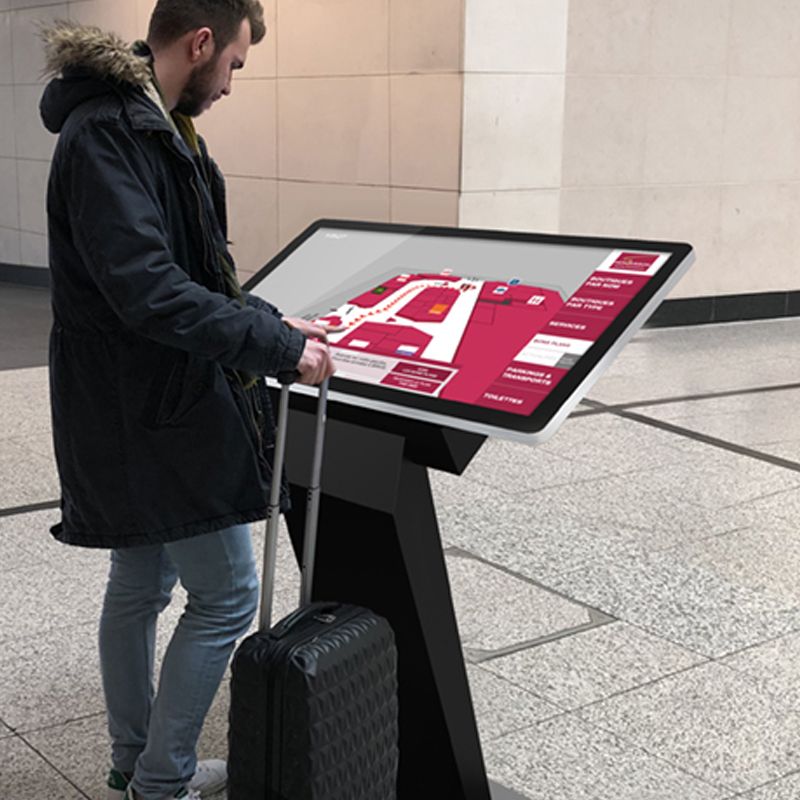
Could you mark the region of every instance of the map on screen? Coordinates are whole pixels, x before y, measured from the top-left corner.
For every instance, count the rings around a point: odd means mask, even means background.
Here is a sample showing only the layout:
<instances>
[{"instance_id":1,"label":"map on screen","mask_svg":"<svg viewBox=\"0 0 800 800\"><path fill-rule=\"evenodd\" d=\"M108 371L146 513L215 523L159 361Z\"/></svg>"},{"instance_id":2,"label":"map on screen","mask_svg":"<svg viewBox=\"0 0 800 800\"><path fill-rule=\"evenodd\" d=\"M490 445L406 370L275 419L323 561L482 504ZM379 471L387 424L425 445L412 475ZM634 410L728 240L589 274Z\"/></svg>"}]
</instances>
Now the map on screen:
<instances>
[{"instance_id":1,"label":"map on screen","mask_svg":"<svg viewBox=\"0 0 800 800\"><path fill-rule=\"evenodd\" d=\"M324 311L325 297L320 300L313 318L345 329L329 337L338 376L414 393L525 415L532 412L669 257L666 253L613 251L572 294L558 284L558 269L548 276L546 268L538 270L549 286L536 285L511 275L506 280L454 273L453 269L445 267L439 272L400 272Z\"/></svg>"},{"instance_id":2,"label":"map on screen","mask_svg":"<svg viewBox=\"0 0 800 800\"><path fill-rule=\"evenodd\" d=\"M277 306L284 315L328 322L337 329L328 337L337 370L330 385L335 402L463 430L529 442L545 440L556 429L694 261L692 246L683 243L319 219L292 241L246 284L245 289Z\"/></svg>"}]
</instances>

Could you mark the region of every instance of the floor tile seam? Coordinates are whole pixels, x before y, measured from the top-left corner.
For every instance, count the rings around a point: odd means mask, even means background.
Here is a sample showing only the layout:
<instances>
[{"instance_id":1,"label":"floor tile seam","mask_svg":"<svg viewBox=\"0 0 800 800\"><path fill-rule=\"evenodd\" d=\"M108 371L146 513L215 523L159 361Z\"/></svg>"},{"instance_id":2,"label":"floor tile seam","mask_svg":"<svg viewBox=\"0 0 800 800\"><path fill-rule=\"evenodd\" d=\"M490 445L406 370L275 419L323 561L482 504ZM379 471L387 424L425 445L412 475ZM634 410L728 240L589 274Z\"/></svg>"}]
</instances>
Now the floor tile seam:
<instances>
[{"instance_id":1,"label":"floor tile seam","mask_svg":"<svg viewBox=\"0 0 800 800\"><path fill-rule=\"evenodd\" d=\"M746 798L755 792L767 788L796 775L800 775L800 768L797 768L779 777L744 791L726 799L727 800L736 800L739 798Z\"/></svg>"},{"instance_id":2,"label":"floor tile seam","mask_svg":"<svg viewBox=\"0 0 800 800\"><path fill-rule=\"evenodd\" d=\"M576 721L592 731L596 731L612 738L615 744L621 744L645 754L649 758L667 765L675 771L682 773L704 785L721 792L736 792L735 788L712 783L703 777L689 770L685 766L677 764L661 755L652 752L640 743L620 734L612 729L589 721L581 717L578 710L574 710L542 720L496 739L491 740L494 745L502 744L502 740L522 731L534 729L548 723L561 719ZM559 752L568 757L573 754L563 746L558 746ZM730 800L731 796L726 794L717 800ZM512 768L511 764L501 757L507 767Z\"/></svg>"},{"instance_id":3,"label":"floor tile seam","mask_svg":"<svg viewBox=\"0 0 800 800\"><path fill-rule=\"evenodd\" d=\"M80 629L89 628L97 629L98 621L93 619L58 627L59 635L84 632ZM19 642L23 641L27 643L35 642L41 638L48 638L52 635L50 630L42 630L32 635L26 634L18 637L14 637L4 640L3 644L7 645L13 642ZM3 655L0 659L0 667L6 666L19 660L16 656L9 656ZM0 722L8 723L0 716Z\"/></svg>"},{"instance_id":4,"label":"floor tile seam","mask_svg":"<svg viewBox=\"0 0 800 800\"><path fill-rule=\"evenodd\" d=\"M662 763L708 787L724 793L718 800L730 800L731 796L735 797L738 789L729 785L713 783L706 778L689 769L683 764L678 763L659 753L654 752L641 742L634 739L611 728L582 718L579 713L575 712L575 717L588 727L609 735L619 742L637 750L658 762ZM744 791L751 791L751 788Z\"/></svg>"},{"instance_id":5,"label":"floor tile seam","mask_svg":"<svg viewBox=\"0 0 800 800\"><path fill-rule=\"evenodd\" d=\"M700 660L678 671L684 671L714 661L713 657L699 651L682 642L676 641L664 635L648 629L643 625L637 622L626 620L618 617L618 621L644 634L648 637L656 639L682 651Z\"/></svg>"},{"instance_id":6,"label":"floor tile seam","mask_svg":"<svg viewBox=\"0 0 800 800\"><path fill-rule=\"evenodd\" d=\"M743 679L749 682L760 695L766 695L765 699L774 715L780 719L795 718L800 715L800 708L789 704L783 699L779 689L772 687L776 679L769 677L760 678L745 671L733 670ZM798 761L798 768L800 768L800 761ZM720 666L729 666L724 664Z\"/></svg>"},{"instance_id":7,"label":"floor tile seam","mask_svg":"<svg viewBox=\"0 0 800 800\"><path fill-rule=\"evenodd\" d=\"M629 469L622 472L606 473L600 476L574 482L583 484L637 475L653 474L657 476L666 469L682 466L688 454L683 448L687 439L692 442L694 437L677 433L672 443L665 443L660 446L670 451L669 457L647 466L641 466ZM744 446L722 440L716 440L727 447L718 447L717 449L729 450L728 445L733 448L743 448L746 452L742 453L734 452L741 455L763 455L766 459L780 458L760 453ZM731 466L723 462L712 462L713 468L723 474L737 471L737 467ZM660 427L661 421L645 418L634 422L652 427ZM790 467L793 471L800 471L800 462L789 461ZM541 492L555 487L548 486L540 489L527 490L526 493ZM588 461L576 462L586 466L592 463ZM694 435L696 432L687 429L687 433ZM686 501L698 505L695 501ZM707 434L697 434L702 437ZM701 445L707 443L701 440ZM710 450L703 454L708 455ZM675 432L666 431L671 434Z\"/></svg>"},{"instance_id":8,"label":"floor tile seam","mask_svg":"<svg viewBox=\"0 0 800 800\"><path fill-rule=\"evenodd\" d=\"M634 629L648 637L658 640L682 651L700 660L684 669L696 667L714 660L713 656L711 656L698 650L683 642L675 640L659 632L649 629L644 625L638 622L620 617L615 617L617 621L629 627Z\"/></svg>"},{"instance_id":9,"label":"floor tile seam","mask_svg":"<svg viewBox=\"0 0 800 800\"><path fill-rule=\"evenodd\" d=\"M574 486L582 486L638 475L658 474L666 467L674 466L677 462L669 461L652 466L636 468L617 473L606 473L596 476L567 482L563 484L553 484L532 489L528 488L518 492L509 492L478 479L471 478L472 483L478 484L483 488L492 489L501 493L507 498L517 500L533 496L538 497L545 493ZM462 508L455 502L437 505L437 511L444 511L455 508ZM705 506L693 501L684 501L694 506L708 510ZM581 462L585 467L590 462ZM615 524L619 521L613 520L611 522Z\"/></svg>"},{"instance_id":10,"label":"floor tile seam","mask_svg":"<svg viewBox=\"0 0 800 800\"><path fill-rule=\"evenodd\" d=\"M542 722L566 715L571 714L573 710L556 701L546 698L520 683L508 677L481 665L474 665L495 677L502 680L517 689L556 709L556 713L540 719L529 725L522 726L521 729L525 729L537 725Z\"/></svg>"},{"instance_id":11,"label":"floor tile seam","mask_svg":"<svg viewBox=\"0 0 800 800\"><path fill-rule=\"evenodd\" d=\"M772 439L760 439L752 444L756 446L771 446L791 443L800 442L800 430L796 434L788 438Z\"/></svg>"},{"instance_id":12,"label":"floor tile seam","mask_svg":"<svg viewBox=\"0 0 800 800\"><path fill-rule=\"evenodd\" d=\"M494 486L488 487L484 484L470 477L463 476L448 476L455 483L458 479L458 485L468 491L470 484L476 484L480 488L490 488L508 498L513 497L509 493L502 489ZM449 508L456 507L460 508L464 500L455 500L450 502L436 504L437 511ZM439 490L434 489L434 494Z\"/></svg>"},{"instance_id":13,"label":"floor tile seam","mask_svg":"<svg viewBox=\"0 0 800 800\"><path fill-rule=\"evenodd\" d=\"M795 492L798 490L798 486L790 486L790 487L773 491L739 503L735 503L720 507L720 510L726 510L737 509L751 504L757 501L774 498L784 494ZM787 523L791 523L791 520L787 519Z\"/></svg>"},{"instance_id":14,"label":"floor tile seam","mask_svg":"<svg viewBox=\"0 0 800 800\"><path fill-rule=\"evenodd\" d=\"M743 533L750 532L756 533L760 530L775 532L784 532L782 528L775 528L775 523L771 522L758 530L756 524L743 524L727 530L714 532L707 535L676 542L662 547L650 547L644 546L642 549L645 555L654 555L658 556L669 555L672 551L682 549L692 549L699 545L706 544L715 540ZM710 509L700 506L706 510L730 510L739 506L727 506L716 509ZM557 574L566 576L575 570L571 570L567 572ZM787 519L785 524L791 527L791 521ZM631 549L630 554L634 554L635 549ZM751 501L746 501L741 505L745 505ZM796 491L794 488L785 491ZM756 499L764 499L762 496ZM772 494L765 497L772 497Z\"/></svg>"},{"instance_id":15,"label":"floor tile seam","mask_svg":"<svg viewBox=\"0 0 800 800\"><path fill-rule=\"evenodd\" d=\"M15 577L15 574L32 568L43 568L49 566L51 562L47 560L31 556L31 551L19 546L19 551L26 556L30 558L30 560L8 568L0 569L0 575L5 576ZM7 643L16 637L9 639L4 639L0 636L0 645ZM58 574L63 576L63 572Z\"/></svg>"},{"instance_id":16,"label":"floor tile seam","mask_svg":"<svg viewBox=\"0 0 800 800\"><path fill-rule=\"evenodd\" d=\"M566 706L561 702L541 694L537 694L522 684L509 678L505 675L494 671L491 667L480 664L476 665L491 673L496 677L500 678L519 689L547 703L560 709L563 713L555 716L571 714L577 715L581 712L601 703L617 698L641 688L647 687L661 680L690 670L704 664L710 663L710 658L705 660L679 669L664 673L656 678L621 689L590 701L576 706Z\"/></svg>"},{"instance_id":17,"label":"floor tile seam","mask_svg":"<svg viewBox=\"0 0 800 800\"><path fill-rule=\"evenodd\" d=\"M640 546L640 541L633 537L622 539L620 552L602 558L601 562L594 558L594 566L609 567L618 560L618 556L622 555L631 557L641 555L647 558L651 556L660 555L662 551L655 549L648 549ZM588 560L578 565L547 575L547 581L565 579L589 568ZM644 527L631 527L630 529L646 533L652 530L652 526ZM543 588L555 593L564 593L543 583ZM572 598L568 595L562 595L572 602L586 605L582 601ZM600 609L596 609L601 613L611 616L610 612L604 612ZM607 520L602 520L605 525ZM616 617L622 621L626 620Z\"/></svg>"},{"instance_id":18,"label":"floor tile seam","mask_svg":"<svg viewBox=\"0 0 800 800\"><path fill-rule=\"evenodd\" d=\"M711 399L718 399L764 393L796 390L800 388L800 383L790 383L771 386L752 387L743 389L723 390L718 392L702 393L672 397L668 397L614 404L604 404L599 401L584 399L583 403L594 406L589 409L576 411L570 416L588 416L606 413L610 413L637 408L667 405L678 403L700 402Z\"/></svg>"},{"instance_id":19,"label":"floor tile seam","mask_svg":"<svg viewBox=\"0 0 800 800\"><path fill-rule=\"evenodd\" d=\"M610 622L619 620L615 616L576 599L571 598L559 590L553 588L538 580L513 570L505 565L497 563L460 545L452 545L444 548L445 554L450 553L464 557L470 558L500 571L510 576L560 598L572 604L605 618Z\"/></svg>"},{"instance_id":20,"label":"floor tile seam","mask_svg":"<svg viewBox=\"0 0 800 800\"><path fill-rule=\"evenodd\" d=\"M52 445L52 430L49 429L38 433L32 433L21 435L12 435L0 441L0 445L4 442L9 442L31 454L36 455L49 461L55 462L54 454L52 451L45 455L31 447L31 440L35 438L46 438Z\"/></svg>"},{"instance_id":21,"label":"floor tile seam","mask_svg":"<svg viewBox=\"0 0 800 800\"><path fill-rule=\"evenodd\" d=\"M669 413L657 409L663 409L663 405L638 405L634 406L611 409L603 413L616 414L626 411L632 412L637 411L649 413L655 418L667 421L679 422L683 420L697 420L701 421L714 420L719 420L729 423L732 419L747 417L751 412L753 407L719 408L711 408L689 407L682 409L668 409ZM792 397L792 402L783 405L767 407L770 413L776 414L792 412L796 403L796 399ZM765 420L769 422L774 420Z\"/></svg>"},{"instance_id":22,"label":"floor tile seam","mask_svg":"<svg viewBox=\"0 0 800 800\"><path fill-rule=\"evenodd\" d=\"M619 690L611 695L584 704L572 710L571 713L582 713L611 700L616 701L628 695L651 688L657 684L668 681L672 681L679 676L683 675L702 667L708 666L715 663L713 659L706 657L706 660L692 664L687 666L656 677L650 680L634 686Z\"/></svg>"},{"instance_id":23,"label":"floor tile seam","mask_svg":"<svg viewBox=\"0 0 800 800\"><path fill-rule=\"evenodd\" d=\"M607 728L600 724L586 719L579 715L610 700L617 700L621 697L652 685L666 679L673 678L677 675L702 667L714 665L725 669L739 678L745 680L752 690L760 695L767 694L769 707L773 713L783 719L790 717L797 716L797 710L785 704L754 677L743 672L735 669L712 658L707 661L693 665L685 669L679 670L636 688L622 691L601 700L586 704L576 709L575 713L588 724L597 726L614 734L628 741L633 741L611 728ZM729 791L738 791L731 786ZM744 791L751 791L752 787ZM800 771L796 769L792 771Z\"/></svg>"},{"instance_id":24,"label":"floor tile seam","mask_svg":"<svg viewBox=\"0 0 800 800\"><path fill-rule=\"evenodd\" d=\"M552 708L554 712L538 718L531 723L519 726L518 730L523 730L539 724L539 723L569 714L571 710L560 703L550 700L535 692L529 688L506 676L493 671L481 664L473 664L472 667L481 671L517 690L539 701ZM512 732L507 731L500 736ZM493 739L500 738L499 737L492 737Z\"/></svg>"},{"instance_id":25,"label":"floor tile seam","mask_svg":"<svg viewBox=\"0 0 800 800\"><path fill-rule=\"evenodd\" d=\"M664 461L652 466L627 469L621 471L605 472L589 477L573 478L566 479L562 482L550 484L534 489L527 488L519 491L508 491L489 483L485 479L477 478L470 478L474 483L478 483L485 488L490 488L500 491L508 497L517 498L531 494L544 492L549 490L560 489L571 486L580 486L614 478L619 478L662 470L666 467L674 466L680 459ZM590 460L569 459L569 463L577 467L588 468L593 466ZM677 450L670 445L664 445L669 448Z\"/></svg>"},{"instance_id":26,"label":"floor tile seam","mask_svg":"<svg viewBox=\"0 0 800 800\"><path fill-rule=\"evenodd\" d=\"M768 695L770 705L779 709L782 716L797 716L800 712L796 709L785 702L769 688L768 683L776 679L766 676L760 677L741 669L735 667L723 662L728 656L713 658L709 662L734 674L748 684L758 693ZM800 771L800 762L798 762L798 771Z\"/></svg>"},{"instance_id":27,"label":"floor tile seam","mask_svg":"<svg viewBox=\"0 0 800 800\"><path fill-rule=\"evenodd\" d=\"M481 745L490 744L495 744L500 743L502 739L507 738L526 731L531 731L541 724L551 722L562 717L568 716L569 712L561 710L557 713L537 719L533 723L524 725L514 726L495 735L486 737L481 737Z\"/></svg>"},{"instance_id":28,"label":"floor tile seam","mask_svg":"<svg viewBox=\"0 0 800 800\"><path fill-rule=\"evenodd\" d=\"M654 631L649 630L642 625L601 611L600 614L607 619L590 625L578 626L568 629L553 637L543 637L530 644L516 648L512 652L500 654L494 657L475 662L475 666L485 669L532 694L535 694L523 685L510 680L495 670L492 665L506 657L521 652L576 636L601 627L618 623L634 629L649 637L679 650L697 660L692 664L664 673L649 681L630 687L626 691L647 685L661 679L715 661L713 657L692 648L682 642L678 642ZM547 591L561 596L569 602L590 610L595 610L581 601L570 598L555 590L542 586ZM549 703L559 704L549 698L538 695L537 696ZM611 697L622 692L616 692L606 697ZM571 709L565 709L569 711L576 710L582 706Z\"/></svg>"},{"instance_id":29,"label":"floor tile seam","mask_svg":"<svg viewBox=\"0 0 800 800\"><path fill-rule=\"evenodd\" d=\"M552 489L562 489L569 486L574 486L599 480L610 477L618 477L615 475L606 474L601 476L584 479L573 480L567 479L562 483L557 483L549 484L540 488L532 489L527 488L519 491L512 492L504 490L484 480L476 478L472 478L473 482L479 483L482 487L500 491L509 498L518 498Z\"/></svg>"},{"instance_id":30,"label":"floor tile seam","mask_svg":"<svg viewBox=\"0 0 800 800\"><path fill-rule=\"evenodd\" d=\"M800 472L800 463L761 452L745 446L660 420L633 412L622 411L613 413L617 416L669 432L690 440L696 441L730 452L747 457L781 468L794 472Z\"/></svg>"},{"instance_id":31,"label":"floor tile seam","mask_svg":"<svg viewBox=\"0 0 800 800\"><path fill-rule=\"evenodd\" d=\"M93 609L91 618L86 611L86 616L73 623L66 629L70 629L90 624L99 619L102 603L102 594L99 598L92 597L91 602L95 603L97 607ZM36 636L49 634L56 630L66 630L58 625L58 620L54 620L51 616L45 619L37 632ZM0 636L0 648L24 640L31 641L30 631L5 637ZM23 571L25 567L2 573L7 575ZM59 577L68 579L75 577L66 573L59 573ZM42 562L32 566L40 567L51 562ZM87 607L84 603L81 610ZM77 613L80 609L73 609Z\"/></svg>"},{"instance_id":32,"label":"floor tile seam","mask_svg":"<svg viewBox=\"0 0 800 800\"><path fill-rule=\"evenodd\" d=\"M22 733L18 737L31 751L41 759L65 781L71 785L81 796L87 800L93 799L87 794L70 778L39 750L33 744L27 740Z\"/></svg>"},{"instance_id":33,"label":"floor tile seam","mask_svg":"<svg viewBox=\"0 0 800 800\"><path fill-rule=\"evenodd\" d=\"M683 543L679 543L674 547L680 547L684 546L690 548L697 544L704 544L712 542L714 540L721 540L739 534L745 534L750 533L758 535L767 533L784 534L788 534L792 532L796 532L796 528L787 518L785 526L777 524L774 520L761 525L754 523L744 524L730 530L720 531ZM667 549L655 550L652 552L665 553L672 549L672 545ZM725 507L719 510L729 510L737 507Z\"/></svg>"},{"instance_id":34,"label":"floor tile seam","mask_svg":"<svg viewBox=\"0 0 800 800\"><path fill-rule=\"evenodd\" d=\"M646 548L645 552L660 555L668 554L675 550L682 548L689 548L707 543L715 539L720 539L727 536L752 530L754 529L752 525L745 524L729 530L715 532L708 535L677 542L661 547L656 547Z\"/></svg>"},{"instance_id":35,"label":"floor tile seam","mask_svg":"<svg viewBox=\"0 0 800 800\"><path fill-rule=\"evenodd\" d=\"M25 436L23 435L12 434L11 435L0 438L0 443L4 448L6 453L13 448L23 452L27 455L38 455L25 444L19 443L25 441Z\"/></svg>"},{"instance_id":36,"label":"floor tile seam","mask_svg":"<svg viewBox=\"0 0 800 800\"><path fill-rule=\"evenodd\" d=\"M775 608L779 603L779 610L785 613L791 611L800 612L800 597L794 596L788 592L774 592L768 587L756 587L734 582L725 577L718 574L713 568L713 564L699 562L686 564L689 572L678 585L681 589L689 585L693 577L692 572L719 580L724 584L725 591L740 597L744 595L748 604L752 604L754 601L765 602L772 613L776 613ZM794 628L781 635L786 635L800 631L800 628ZM710 659L716 658L713 654L707 654Z\"/></svg>"},{"instance_id":37,"label":"floor tile seam","mask_svg":"<svg viewBox=\"0 0 800 800\"><path fill-rule=\"evenodd\" d=\"M494 650L487 651L465 645L464 649L474 655L471 663L480 666L496 661L549 644L574 637L586 632L618 622L617 618L608 618L604 619L592 620L583 624L569 627L555 632Z\"/></svg>"},{"instance_id":38,"label":"floor tile seam","mask_svg":"<svg viewBox=\"0 0 800 800\"><path fill-rule=\"evenodd\" d=\"M16 735L22 737L54 730L60 728L98 718L106 718L106 711L96 711L94 712L65 719L58 722L15 731Z\"/></svg>"},{"instance_id":39,"label":"floor tile seam","mask_svg":"<svg viewBox=\"0 0 800 800\"><path fill-rule=\"evenodd\" d=\"M695 442L739 455L766 462L772 466L778 466L800 473L800 462L775 456L755 449L755 443L744 444L739 442L735 442L682 425L677 424L674 420L664 420L633 412L622 411L614 412L614 416L663 431L676 437L673 444L664 445L680 451L684 441ZM684 458L690 454L683 451Z\"/></svg>"},{"instance_id":40,"label":"floor tile seam","mask_svg":"<svg viewBox=\"0 0 800 800\"><path fill-rule=\"evenodd\" d=\"M800 627L792 631L775 635L767 638L761 641L750 644L743 647L720 656L713 657L712 660L717 661L723 661L748 652L755 649L778 642L783 639L800 634ZM740 672L744 671L738 670L730 665L725 666Z\"/></svg>"},{"instance_id":41,"label":"floor tile seam","mask_svg":"<svg viewBox=\"0 0 800 800\"><path fill-rule=\"evenodd\" d=\"M5 518L23 515L40 511L56 509L60 507L60 500L50 500L37 503L14 507L9 507L4 509L0 509L0 519Z\"/></svg>"},{"instance_id":42,"label":"floor tile seam","mask_svg":"<svg viewBox=\"0 0 800 800\"><path fill-rule=\"evenodd\" d=\"M648 688L662 681L690 671L701 666L708 665L713 660L703 657L705 660L664 673L652 679L612 692L609 694L586 703L567 709L569 713L579 714L593 707L612 700L617 700L622 697L633 692ZM545 697L544 700L553 703Z\"/></svg>"}]
</instances>

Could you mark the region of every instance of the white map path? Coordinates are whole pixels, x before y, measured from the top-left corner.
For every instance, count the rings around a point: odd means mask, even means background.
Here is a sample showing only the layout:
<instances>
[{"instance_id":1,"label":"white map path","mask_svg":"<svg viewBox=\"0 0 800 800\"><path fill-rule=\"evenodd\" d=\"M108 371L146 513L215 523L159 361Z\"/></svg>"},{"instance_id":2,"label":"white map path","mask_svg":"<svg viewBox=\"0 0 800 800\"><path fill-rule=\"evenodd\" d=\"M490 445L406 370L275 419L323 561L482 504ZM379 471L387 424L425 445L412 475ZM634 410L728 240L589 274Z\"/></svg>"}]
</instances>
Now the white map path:
<instances>
[{"instance_id":1,"label":"white map path","mask_svg":"<svg viewBox=\"0 0 800 800\"><path fill-rule=\"evenodd\" d=\"M391 295L371 308L365 308L348 304L336 311L346 329L343 333L329 334L329 342L334 345L354 332L363 322L380 323L394 325L401 324L388 321L422 292L430 288L450 288L459 290L459 296L442 322L433 323L419 322L400 317L403 326L412 327L433 337L431 342L418 357L443 363L452 363L484 285L484 281L472 280L447 281L432 279L421 279L409 282L408 286ZM466 291L460 291L462 287L473 287Z\"/></svg>"}]
</instances>

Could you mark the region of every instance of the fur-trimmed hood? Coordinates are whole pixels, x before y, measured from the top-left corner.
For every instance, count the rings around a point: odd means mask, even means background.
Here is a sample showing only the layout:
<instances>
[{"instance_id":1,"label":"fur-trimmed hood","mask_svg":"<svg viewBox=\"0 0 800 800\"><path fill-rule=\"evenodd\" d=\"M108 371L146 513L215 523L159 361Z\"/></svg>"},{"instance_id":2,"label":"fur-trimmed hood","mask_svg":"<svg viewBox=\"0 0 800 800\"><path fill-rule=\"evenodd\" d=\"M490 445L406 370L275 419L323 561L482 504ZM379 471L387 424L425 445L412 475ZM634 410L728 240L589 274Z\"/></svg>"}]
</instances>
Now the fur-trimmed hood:
<instances>
[{"instance_id":1,"label":"fur-trimmed hood","mask_svg":"<svg viewBox=\"0 0 800 800\"><path fill-rule=\"evenodd\" d=\"M149 49L144 43L128 44L115 34L105 32L96 27L61 21L50 27L42 28L40 34L44 44L46 65L44 73L52 78L45 91L40 104L40 111L44 125L51 133L59 133L68 117L77 106L95 97L143 88L152 78Z\"/></svg>"},{"instance_id":2,"label":"fur-trimmed hood","mask_svg":"<svg viewBox=\"0 0 800 800\"><path fill-rule=\"evenodd\" d=\"M44 44L46 61L45 74L50 77L68 74L77 70L91 73L97 77L140 86L146 84L152 76L147 61L133 52L133 47L115 34L106 32L94 26L84 26L73 22L61 21L52 27L42 28L41 35Z\"/></svg>"}]
</instances>

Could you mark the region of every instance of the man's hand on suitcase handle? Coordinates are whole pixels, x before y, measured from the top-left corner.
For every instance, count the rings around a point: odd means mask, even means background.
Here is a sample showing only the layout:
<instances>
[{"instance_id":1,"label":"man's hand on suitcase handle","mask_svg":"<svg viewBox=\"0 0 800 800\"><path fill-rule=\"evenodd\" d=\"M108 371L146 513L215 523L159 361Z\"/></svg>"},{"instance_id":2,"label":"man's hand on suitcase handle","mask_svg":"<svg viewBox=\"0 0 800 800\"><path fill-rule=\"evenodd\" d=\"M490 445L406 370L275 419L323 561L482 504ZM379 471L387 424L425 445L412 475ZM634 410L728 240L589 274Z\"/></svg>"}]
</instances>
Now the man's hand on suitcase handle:
<instances>
[{"instance_id":1,"label":"man's hand on suitcase handle","mask_svg":"<svg viewBox=\"0 0 800 800\"><path fill-rule=\"evenodd\" d=\"M333 375L336 369L329 351L327 334L344 330L344 327L312 322L301 318L289 317L284 317L283 322L290 327L298 330L308 338L302 355L297 367L297 373L294 379L301 384L312 385L318 385Z\"/></svg>"},{"instance_id":2,"label":"man's hand on suitcase handle","mask_svg":"<svg viewBox=\"0 0 800 800\"><path fill-rule=\"evenodd\" d=\"M302 384L311 385L318 385L333 375L336 369L327 344L312 339L308 339L297 367L297 381Z\"/></svg>"}]
</instances>

